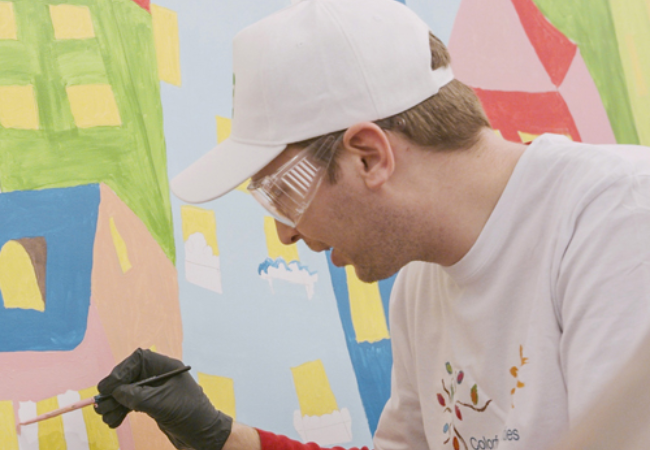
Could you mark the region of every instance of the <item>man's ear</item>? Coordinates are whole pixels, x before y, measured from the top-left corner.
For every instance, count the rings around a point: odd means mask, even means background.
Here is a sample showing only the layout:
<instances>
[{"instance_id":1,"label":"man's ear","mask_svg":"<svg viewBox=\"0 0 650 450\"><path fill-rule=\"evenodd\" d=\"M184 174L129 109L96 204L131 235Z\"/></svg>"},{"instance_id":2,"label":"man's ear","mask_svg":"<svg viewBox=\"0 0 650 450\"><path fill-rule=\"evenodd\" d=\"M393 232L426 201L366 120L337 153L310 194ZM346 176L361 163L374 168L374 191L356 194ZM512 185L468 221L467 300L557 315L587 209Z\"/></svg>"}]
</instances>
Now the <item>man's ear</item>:
<instances>
[{"instance_id":1,"label":"man's ear","mask_svg":"<svg viewBox=\"0 0 650 450\"><path fill-rule=\"evenodd\" d=\"M386 134L380 127L373 123L369 122L362 122L349 127L346 131L343 137L343 144L346 150L350 152L355 158L357 168L360 175L366 184L370 189L376 189L385 183L392 174L394 170L395 160L392 146Z\"/></svg>"}]
</instances>

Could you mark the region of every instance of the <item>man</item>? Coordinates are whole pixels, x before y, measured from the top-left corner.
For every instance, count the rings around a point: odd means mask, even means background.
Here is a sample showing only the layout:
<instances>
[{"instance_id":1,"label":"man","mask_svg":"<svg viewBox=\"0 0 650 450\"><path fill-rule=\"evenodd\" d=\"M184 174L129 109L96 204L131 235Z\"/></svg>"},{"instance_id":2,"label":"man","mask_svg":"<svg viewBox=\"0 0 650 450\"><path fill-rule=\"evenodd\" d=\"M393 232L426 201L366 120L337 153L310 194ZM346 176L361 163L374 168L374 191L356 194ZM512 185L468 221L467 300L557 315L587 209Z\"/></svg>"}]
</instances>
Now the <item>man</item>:
<instances>
[{"instance_id":1,"label":"man","mask_svg":"<svg viewBox=\"0 0 650 450\"><path fill-rule=\"evenodd\" d=\"M380 420L373 445L378 449L465 448L545 448L583 414L648 328L650 276L650 170L603 148L573 143L565 137L544 135L528 146L502 140L492 130L472 90L452 77L447 50L412 12L394 0L305 0L242 31L234 40L235 100L232 136L172 181L172 189L183 201L200 202L216 199L252 175L251 193L277 219L278 235L286 245L301 239L315 251L330 249L334 265L352 265L360 279L368 282L388 277L404 267L394 286L390 310L394 362L391 396ZM257 449L304 448L302 444L236 423L212 407L188 373L157 387L132 388L128 383L176 368L180 362L139 350L101 382L98 389L115 397L97 408L109 425L117 427L131 408L149 413L178 448L211 449Z\"/></svg>"}]
</instances>

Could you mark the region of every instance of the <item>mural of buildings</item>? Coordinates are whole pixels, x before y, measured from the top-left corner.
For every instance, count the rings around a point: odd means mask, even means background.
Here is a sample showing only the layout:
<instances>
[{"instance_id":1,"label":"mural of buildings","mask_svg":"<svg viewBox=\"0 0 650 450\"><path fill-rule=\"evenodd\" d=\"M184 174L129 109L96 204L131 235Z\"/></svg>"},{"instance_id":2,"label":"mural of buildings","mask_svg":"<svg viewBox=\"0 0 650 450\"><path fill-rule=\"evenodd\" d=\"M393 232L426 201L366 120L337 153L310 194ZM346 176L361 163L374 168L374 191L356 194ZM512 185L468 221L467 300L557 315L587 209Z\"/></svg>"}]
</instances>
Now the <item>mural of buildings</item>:
<instances>
[{"instance_id":1,"label":"mural of buildings","mask_svg":"<svg viewBox=\"0 0 650 450\"><path fill-rule=\"evenodd\" d=\"M188 362L213 404L244 423L322 445L370 446L381 410L390 393L391 365L389 299L394 278L366 286L349 270L332 266L327 253L315 253L302 243L285 248L277 238L273 223L242 186L223 198L199 206L187 205L170 195L168 180L230 134L232 107L231 39L240 29L296 1L286 0L157 0L0 0L0 327L0 449L140 450L173 448L148 417L136 413L115 431L107 429L89 408L23 429L19 436L12 423L95 394L96 383L137 347L150 348ZM508 140L527 142L547 131L589 143L650 143L650 7L646 0L451 0L403 0L449 45L455 76L476 90L496 131Z\"/></svg>"}]
</instances>

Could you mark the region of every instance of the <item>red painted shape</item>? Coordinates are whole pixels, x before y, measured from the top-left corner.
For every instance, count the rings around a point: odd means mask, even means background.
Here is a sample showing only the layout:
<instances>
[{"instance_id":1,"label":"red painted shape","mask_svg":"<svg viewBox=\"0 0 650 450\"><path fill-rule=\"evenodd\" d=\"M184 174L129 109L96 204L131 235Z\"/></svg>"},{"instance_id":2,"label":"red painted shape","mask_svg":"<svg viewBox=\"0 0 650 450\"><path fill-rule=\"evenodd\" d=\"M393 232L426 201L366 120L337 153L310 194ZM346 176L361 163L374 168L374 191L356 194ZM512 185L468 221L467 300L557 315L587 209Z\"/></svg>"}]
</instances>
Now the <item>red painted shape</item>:
<instances>
[{"instance_id":1,"label":"red painted shape","mask_svg":"<svg viewBox=\"0 0 650 450\"><path fill-rule=\"evenodd\" d=\"M144 9L148 11L150 11L150 0L133 0L133 1Z\"/></svg>"},{"instance_id":2,"label":"red painted shape","mask_svg":"<svg viewBox=\"0 0 650 450\"><path fill-rule=\"evenodd\" d=\"M531 0L511 0L528 37L542 63L554 84L558 86L562 83L570 67L577 50L577 45L572 42L551 24Z\"/></svg>"},{"instance_id":3,"label":"red painted shape","mask_svg":"<svg viewBox=\"0 0 650 450\"><path fill-rule=\"evenodd\" d=\"M581 141L580 135L568 107L558 91L539 93L492 91L474 88L481 101L492 126L495 130L499 130L504 138L511 141L522 142L518 132L523 132L536 135L540 135L547 132L568 135L575 141Z\"/></svg>"}]
</instances>

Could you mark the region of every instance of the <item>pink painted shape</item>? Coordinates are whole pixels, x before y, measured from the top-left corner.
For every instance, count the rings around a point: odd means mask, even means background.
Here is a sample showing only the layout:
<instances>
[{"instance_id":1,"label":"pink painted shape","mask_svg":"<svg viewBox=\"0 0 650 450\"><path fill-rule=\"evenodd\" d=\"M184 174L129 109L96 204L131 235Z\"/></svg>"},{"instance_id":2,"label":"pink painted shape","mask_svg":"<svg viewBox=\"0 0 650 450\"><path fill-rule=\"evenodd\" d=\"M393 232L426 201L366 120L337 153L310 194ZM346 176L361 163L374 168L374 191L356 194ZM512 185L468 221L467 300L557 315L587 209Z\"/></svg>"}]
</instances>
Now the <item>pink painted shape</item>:
<instances>
[{"instance_id":1,"label":"pink painted shape","mask_svg":"<svg viewBox=\"0 0 650 450\"><path fill-rule=\"evenodd\" d=\"M108 185L100 184L101 200L97 222L93 262L91 303L97 307L115 361L120 361L132 353L137 347L148 348L155 345L158 352L182 359L182 329L176 268L162 250L145 225ZM137 449L175 450L166 437L160 431L154 421L145 414L135 413L129 419L135 445ZM132 268L124 273L120 265L110 229L111 216L125 243Z\"/></svg>"},{"instance_id":2,"label":"pink painted shape","mask_svg":"<svg viewBox=\"0 0 650 450\"><path fill-rule=\"evenodd\" d=\"M96 307L90 305L86 335L80 345L71 351L61 352L12 352L0 353L0 377L3 381L0 385L0 399L11 399L15 401L38 401L55 396L69 390L79 391L95 385L112 370L115 362L102 327Z\"/></svg>"},{"instance_id":3,"label":"pink painted shape","mask_svg":"<svg viewBox=\"0 0 650 450\"><path fill-rule=\"evenodd\" d=\"M15 409L21 401L38 401L49 398L70 390L78 391L95 385L112 370L115 362L96 308L92 303L89 309L87 331L83 341L73 351L59 352L10 352L0 353L0 400L13 400ZM132 450L135 448L129 421L117 429L121 450Z\"/></svg>"},{"instance_id":4,"label":"pink painted shape","mask_svg":"<svg viewBox=\"0 0 650 450\"><path fill-rule=\"evenodd\" d=\"M452 65L456 78L468 85L487 90L538 92L554 91L556 89L527 36L511 0L463 0L457 15L449 44L449 48L452 58Z\"/></svg>"},{"instance_id":5,"label":"pink painted shape","mask_svg":"<svg viewBox=\"0 0 650 450\"><path fill-rule=\"evenodd\" d=\"M596 86L584 62L579 49L563 82L559 87L559 91L564 99L573 117L575 123L584 142L596 144L615 144L616 140L603 104Z\"/></svg>"}]
</instances>

